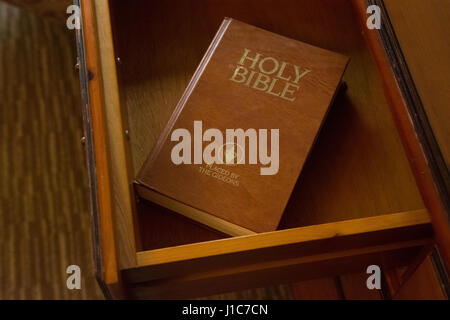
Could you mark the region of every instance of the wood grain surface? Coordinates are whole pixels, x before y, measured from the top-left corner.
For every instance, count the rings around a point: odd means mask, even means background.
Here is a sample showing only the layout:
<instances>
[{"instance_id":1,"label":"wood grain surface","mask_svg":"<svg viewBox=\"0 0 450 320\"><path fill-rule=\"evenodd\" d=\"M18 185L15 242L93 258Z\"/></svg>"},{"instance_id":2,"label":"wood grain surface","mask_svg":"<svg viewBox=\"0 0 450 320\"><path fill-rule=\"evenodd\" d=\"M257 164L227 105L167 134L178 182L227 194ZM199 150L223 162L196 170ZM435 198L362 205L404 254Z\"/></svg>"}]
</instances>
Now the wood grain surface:
<instances>
[{"instance_id":1,"label":"wood grain surface","mask_svg":"<svg viewBox=\"0 0 450 320\"><path fill-rule=\"evenodd\" d=\"M89 205L89 194L83 147L80 142L82 135L82 124L79 79L74 67L76 60L74 35L63 26L45 21L38 16L0 2L0 164L0 299L66 299L103 298L94 276ZM66 268L73 264L80 266L82 274L82 290L68 290L66 286Z\"/></svg>"},{"instance_id":2,"label":"wood grain surface","mask_svg":"<svg viewBox=\"0 0 450 320\"><path fill-rule=\"evenodd\" d=\"M0 299L102 298L93 275L88 206L87 174L84 164L83 149L78 141L82 134L78 79L73 67L76 58L72 35L62 28L46 22L32 15L0 3L0 92L3 100L0 110L1 132L0 155L3 169L0 173L0 235L1 251L6 254L7 259L0 259ZM335 279L324 279L297 283L297 296L291 294L290 287L280 286L215 296L211 298L271 298L329 298L339 293ZM410 281L418 281L400 297L409 299L414 292L425 293L419 297L442 297L435 291L429 292L429 279L435 275L429 265ZM82 268L83 274L82 291L69 292L65 286L65 267L69 264L79 264ZM367 296L359 291L362 274L341 276L341 284L347 298L358 292L356 297ZM151 225L151 215L144 217L149 221L143 225ZM152 239L145 241L151 248ZM436 282L433 278L433 289Z\"/></svg>"},{"instance_id":3,"label":"wood grain surface","mask_svg":"<svg viewBox=\"0 0 450 320\"><path fill-rule=\"evenodd\" d=\"M104 299L94 274L89 205L89 193L83 145L79 142L83 134L82 125L80 90L77 73L74 67L76 60L75 36L59 25L42 19L30 13L0 2L0 93L2 97L0 108L0 157L3 168L0 172L0 248L2 255L0 262L0 299ZM292 298L289 286L277 286L230 293L206 298L287 299ZM82 273L82 290L69 291L66 286L67 275L64 269L71 264L80 265Z\"/></svg>"},{"instance_id":4,"label":"wood grain surface","mask_svg":"<svg viewBox=\"0 0 450 320\"><path fill-rule=\"evenodd\" d=\"M393 25L418 91L434 133L446 161L447 167L450 167L450 85L450 1L434 0L423 1L419 0L386 0L385 2Z\"/></svg>"},{"instance_id":5,"label":"wood grain surface","mask_svg":"<svg viewBox=\"0 0 450 320\"><path fill-rule=\"evenodd\" d=\"M445 300L449 298L446 295L442 286L441 280L437 275L430 257L427 257L408 281L407 281L393 298L396 300Z\"/></svg>"},{"instance_id":6,"label":"wood grain surface","mask_svg":"<svg viewBox=\"0 0 450 320\"><path fill-rule=\"evenodd\" d=\"M68 16L66 13L68 6L72 5L74 1L68 0L2 0L4 1L22 8L26 9L31 12L33 12L46 18L50 18L57 22L61 24L64 23Z\"/></svg>"},{"instance_id":7,"label":"wood grain surface","mask_svg":"<svg viewBox=\"0 0 450 320\"><path fill-rule=\"evenodd\" d=\"M358 30L357 20L350 2L323 0L317 2L284 0L276 11L270 9L275 5L273 0L256 1L250 0L244 2L235 0L207 2L182 0L162 2L152 1L127 3L120 1L111 1L113 30L116 54L120 61L117 66L122 107L126 108L130 133L129 143L135 175L148 155L202 57L224 16L229 16L277 33L350 56L351 60L344 78L348 85L347 92L337 97L295 188L280 225L281 229L424 208L423 204L392 118L379 76L363 37ZM160 234L169 227L156 221L141 226L141 232ZM321 25L313 29L311 25Z\"/></svg>"},{"instance_id":8,"label":"wood grain surface","mask_svg":"<svg viewBox=\"0 0 450 320\"><path fill-rule=\"evenodd\" d=\"M391 25L388 15L382 2L378 2L383 7L383 28L377 33L364 28L367 41L372 50L374 59L376 63L383 82L393 116L400 136L424 203L430 213L432 223L436 232L435 238L439 245L448 269L450 262L450 233L448 213L449 203L448 187L445 182L448 177L447 166L437 159L442 159L425 115L423 115L423 108L420 99L417 95L415 87L401 50L396 40L395 32ZM364 12L365 8L364 1L354 1L362 15L362 22L366 19ZM398 67L392 68L389 64L394 63ZM387 40L394 39L394 41Z\"/></svg>"}]
</instances>

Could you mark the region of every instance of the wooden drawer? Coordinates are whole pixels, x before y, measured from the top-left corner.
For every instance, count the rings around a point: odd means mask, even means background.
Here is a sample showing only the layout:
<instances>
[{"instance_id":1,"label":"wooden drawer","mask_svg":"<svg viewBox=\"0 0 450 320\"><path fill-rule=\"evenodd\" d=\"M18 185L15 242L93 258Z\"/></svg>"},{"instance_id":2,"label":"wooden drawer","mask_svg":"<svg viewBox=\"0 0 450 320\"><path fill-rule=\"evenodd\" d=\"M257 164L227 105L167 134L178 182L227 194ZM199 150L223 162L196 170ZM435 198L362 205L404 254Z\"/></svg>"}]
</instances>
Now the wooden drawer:
<instances>
[{"instance_id":1,"label":"wooden drawer","mask_svg":"<svg viewBox=\"0 0 450 320\"><path fill-rule=\"evenodd\" d=\"M190 0L156 1L84 0L82 4L83 28L79 33L81 76L85 102L85 125L91 186L96 263L99 280L108 296L136 298L183 298L350 272L363 272L370 263L388 268L413 264L434 241L428 211L440 209L437 194L428 191L426 183L433 183L419 141L405 121L408 113L392 67L396 67L385 53L386 43L376 30L368 30L365 26L367 4L363 1L331 0ZM278 231L246 237L229 238L184 219L167 210L136 198L131 187L133 179L155 142L224 16L229 16L265 29L348 55L352 59L344 78L348 87L334 104L291 198Z\"/></svg>"}]
</instances>

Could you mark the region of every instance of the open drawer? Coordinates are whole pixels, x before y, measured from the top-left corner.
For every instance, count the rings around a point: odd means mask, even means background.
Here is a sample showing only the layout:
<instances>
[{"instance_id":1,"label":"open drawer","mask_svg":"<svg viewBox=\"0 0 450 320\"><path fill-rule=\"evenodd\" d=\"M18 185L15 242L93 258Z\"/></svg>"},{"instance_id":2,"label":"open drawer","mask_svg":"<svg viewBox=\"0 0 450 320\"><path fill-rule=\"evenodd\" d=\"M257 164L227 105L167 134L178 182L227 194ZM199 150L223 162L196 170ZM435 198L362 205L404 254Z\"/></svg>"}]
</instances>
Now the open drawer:
<instances>
[{"instance_id":1,"label":"open drawer","mask_svg":"<svg viewBox=\"0 0 450 320\"><path fill-rule=\"evenodd\" d=\"M377 264L386 269L414 264L433 243L433 232L428 212L437 198L422 191L423 179L429 179L416 135L406 136L407 129L398 131L392 113L400 126L407 113L389 61L383 51L384 46L377 31L365 28L367 3L362 0L189 0L157 1L83 0L82 4L83 28L79 34L82 85L85 95L85 128L91 187L96 263L99 280L108 296L135 298L179 298L200 296L239 289L352 272L364 272L369 265ZM277 33L350 56L351 61L344 78L348 89L335 101L289 202L278 231L250 236L230 238L195 224L165 209L136 198L132 186L133 179L152 148L225 15Z\"/></svg>"}]
</instances>

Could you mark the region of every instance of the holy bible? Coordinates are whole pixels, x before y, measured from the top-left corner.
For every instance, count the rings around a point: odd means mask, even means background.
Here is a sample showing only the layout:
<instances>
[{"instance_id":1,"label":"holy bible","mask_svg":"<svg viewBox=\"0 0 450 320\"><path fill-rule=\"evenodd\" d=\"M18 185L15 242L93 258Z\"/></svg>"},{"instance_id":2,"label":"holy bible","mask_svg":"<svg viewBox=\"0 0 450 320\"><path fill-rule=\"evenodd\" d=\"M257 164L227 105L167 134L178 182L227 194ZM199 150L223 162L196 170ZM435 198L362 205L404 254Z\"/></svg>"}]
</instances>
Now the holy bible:
<instances>
[{"instance_id":1,"label":"holy bible","mask_svg":"<svg viewBox=\"0 0 450 320\"><path fill-rule=\"evenodd\" d=\"M276 230L292 191L339 85L349 60L347 57L266 31L227 17L223 22L152 151L135 180L137 195L226 234L238 236Z\"/></svg>"}]
</instances>

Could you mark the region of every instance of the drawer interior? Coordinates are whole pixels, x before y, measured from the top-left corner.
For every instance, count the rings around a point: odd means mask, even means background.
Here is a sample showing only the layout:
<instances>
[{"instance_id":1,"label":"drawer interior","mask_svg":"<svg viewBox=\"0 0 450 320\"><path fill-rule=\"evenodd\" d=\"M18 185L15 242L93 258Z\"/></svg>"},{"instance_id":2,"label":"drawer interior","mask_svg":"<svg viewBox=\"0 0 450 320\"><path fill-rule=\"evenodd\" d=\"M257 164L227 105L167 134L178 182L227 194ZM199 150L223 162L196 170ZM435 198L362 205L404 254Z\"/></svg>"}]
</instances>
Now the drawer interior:
<instances>
[{"instance_id":1,"label":"drawer interior","mask_svg":"<svg viewBox=\"0 0 450 320\"><path fill-rule=\"evenodd\" d=\"M379 75L366 45L356 13L350 0L207 0L129 1L111 0L110 4L115 53L120 60L117 66L121 103L129 136L130 177L134 177L152 148L224 17L231 17L285 36L348 55L351 60L344 78L348 88L337 96L290 199L279 228L286 229L420 209L424 207L406 156L393 121ZM198 225L159 206L140 200L136 205L137 246L140 251L218 239L226 236Z\"/></svg>"}]
</instances>

